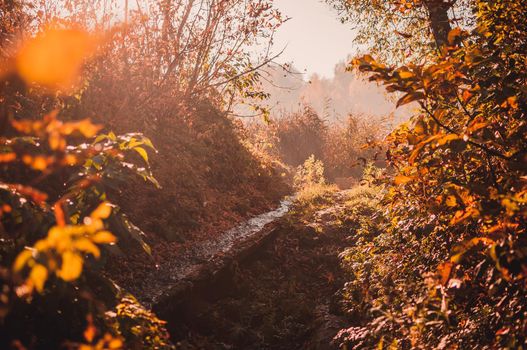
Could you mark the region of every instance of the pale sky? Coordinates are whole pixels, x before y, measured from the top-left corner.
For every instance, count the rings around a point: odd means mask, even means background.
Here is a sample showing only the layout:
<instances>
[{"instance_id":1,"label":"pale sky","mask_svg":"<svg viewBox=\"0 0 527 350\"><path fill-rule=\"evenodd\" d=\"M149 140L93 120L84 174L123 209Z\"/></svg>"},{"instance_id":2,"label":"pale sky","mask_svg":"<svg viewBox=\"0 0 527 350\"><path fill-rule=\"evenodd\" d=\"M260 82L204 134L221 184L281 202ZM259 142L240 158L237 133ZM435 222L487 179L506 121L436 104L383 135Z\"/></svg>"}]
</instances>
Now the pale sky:
<instances>
[{"instance_id":1,"label":"pale sky","mask_svg":"<svg viewBox=\"0 0 527 350\"><path fill-rule=\"evenodd\" d=\"M306 73L306 78L315 73L322 77L331 78L335 64L346 59L348 55L354 52L353 41L355 35L349 23L343 24L339 21L337 12L322 0L273 0L274 6L281 11L284 17L292 17L278 29L274 39L275 43L274 52L278 52L287 45L286 51L277 61L281 63L293 63L298 70ZM136 1L129 1L130 10L136 9ZM125 0L121 0L120 7L124 7Z\"/></svg>"},{"instance_id":2,"label":"pale sky","mask_svg":"<svg viewBox=\"0 0 527 350\"><path fill-rule=\"evenodd\" d=\"M278 62L293 62L295 67L302 72L305 68L308 76L315 73L328 78L332 77L335 64L347 58L348 54L353 52L353 45L354 34L349 23L345 25L341 23L335 10L321 0L274 0L275 5L284 15L292 18L284 24L275 35L275 50L277 51L287 45L286 50Z\"/></svg>"}]
</instances>

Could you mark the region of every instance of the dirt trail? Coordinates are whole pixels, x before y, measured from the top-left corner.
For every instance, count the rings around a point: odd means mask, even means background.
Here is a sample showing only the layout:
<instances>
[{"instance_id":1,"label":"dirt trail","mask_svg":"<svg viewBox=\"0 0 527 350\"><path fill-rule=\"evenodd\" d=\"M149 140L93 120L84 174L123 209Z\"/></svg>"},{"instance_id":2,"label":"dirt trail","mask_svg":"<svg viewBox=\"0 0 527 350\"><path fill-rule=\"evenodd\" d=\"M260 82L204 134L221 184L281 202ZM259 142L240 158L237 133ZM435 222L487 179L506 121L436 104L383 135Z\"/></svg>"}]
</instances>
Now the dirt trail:
<instances>
[{"instance_id":1,"label":"dirt trail","mask_svg":"<svg viewBox=\"0 0 527 350\"><path fill-rule=\"evenodd\" d=\"M179 299L157 305L156 312L169 322L168 327L174 341L178 343L181 349L332 349L336 346L331 344L332 338L348 321L340 310L338 293L344 281L339 265L338 254L346 244L347 237L333 223L339 206L335 204L312 213L298 212L296 208L276 223L267 239L262 241L250 253L231 257L230 261L210 279L195 283L187 289L187 293L179 293Z\"/></svg>"},{"instance_id":2,"label":"dirt trail","mask_svg":"<svg viewBox=\"0 0 527 350\"><path fill-rule=\"evenodd\" d=\"M195 279L195 275L209 268L213 265L223 265L223 258L237 255L240 249L246 246L251 246L251 241L257 241L268 233L263 230L267 225L271 224L286 214L293 201L288 197L281 201L277 208L254 217L214 237L201 241L197 244L188 244L179 246L177 252L173 252L170 259L163 260L154 266L155 272L146 274L125 284L126 289L136 296L143 305L150 308L170 297L171 289L178 288L184 280Z\"/></svg>"}]
</instances>

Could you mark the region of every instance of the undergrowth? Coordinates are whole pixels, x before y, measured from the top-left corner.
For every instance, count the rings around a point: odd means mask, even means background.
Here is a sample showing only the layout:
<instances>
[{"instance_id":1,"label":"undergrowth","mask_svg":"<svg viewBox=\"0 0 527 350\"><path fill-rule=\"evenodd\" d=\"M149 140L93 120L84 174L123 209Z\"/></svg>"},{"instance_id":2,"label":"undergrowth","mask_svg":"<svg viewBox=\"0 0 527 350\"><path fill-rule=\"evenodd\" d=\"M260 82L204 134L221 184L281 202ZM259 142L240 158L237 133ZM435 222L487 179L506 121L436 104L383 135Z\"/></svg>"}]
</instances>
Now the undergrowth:
<instances>
[{"instance_id":1,"label":"undergrowth","mask_svg":"<svg viewBox=\"0 0 527 350\"><path fill-rule=\"evenodd\" d=\"M508 281L499 277L499 272L494 269L491 259L480 253L464 263L464 271L457 270L444 285L437 283L446 277L436 267L441 265L442 257L449 254L450 243L443 236L428 234L421 230L411 230L410 222L400 222L387 205L389 188L380 181L363 181L361 185L346 192L345 201L339 212L340 229L349 234L348 245L339 255L346 281L341 291L341 306L348 316L349 326L341 330L334 339L345 349L431 349L454 349L477 348L490 349L497 338L503 348L520 348L522 333L516 333L506 342L507 336L512 330L512 325L519 325L525 312L525 299L520 283Z\"/></svg>"}]
</instances>

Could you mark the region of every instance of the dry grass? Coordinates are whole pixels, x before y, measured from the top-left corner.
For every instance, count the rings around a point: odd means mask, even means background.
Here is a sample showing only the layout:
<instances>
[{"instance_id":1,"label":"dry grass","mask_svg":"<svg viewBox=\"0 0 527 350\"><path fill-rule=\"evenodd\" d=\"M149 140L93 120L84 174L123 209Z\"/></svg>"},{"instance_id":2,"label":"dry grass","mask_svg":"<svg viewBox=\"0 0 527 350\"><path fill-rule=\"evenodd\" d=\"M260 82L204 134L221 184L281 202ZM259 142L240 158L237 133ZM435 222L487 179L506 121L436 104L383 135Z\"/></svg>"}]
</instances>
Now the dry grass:
<instances>
[{"instance_id":1,"label":"dry grass","mask_svg":"<svg viewBox=\"0 0 527 350\"><path fill-rule=\"evenodd\" d=\"M300 204L304 205L310 203L316 204L317 203L321 203L327 201L335 192L339 191L338 187L334 184L323 184L317 183L306 186L298 192L297 196L297 200Z\"/></svg>"}]
</instances>

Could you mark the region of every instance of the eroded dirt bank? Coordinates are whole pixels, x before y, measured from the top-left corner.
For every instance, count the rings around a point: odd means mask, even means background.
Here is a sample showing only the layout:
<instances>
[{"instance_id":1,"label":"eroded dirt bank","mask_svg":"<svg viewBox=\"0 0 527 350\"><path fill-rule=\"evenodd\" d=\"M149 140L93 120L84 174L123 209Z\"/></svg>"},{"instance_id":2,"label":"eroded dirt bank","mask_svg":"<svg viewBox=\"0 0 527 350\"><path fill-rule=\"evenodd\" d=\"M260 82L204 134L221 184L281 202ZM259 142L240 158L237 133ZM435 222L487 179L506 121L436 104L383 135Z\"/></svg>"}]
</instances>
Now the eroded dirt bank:
<instances>
[{"instance_id":1,"label":"eroded dirt bank","mask_svg":"<svg viewBox=\"0 0 527 350\"><path fill-rule=\"evenodd\" d=\"M212 276L196 276L202 274L213 274L220 273L228 263L229 258L233 259L242 255L250 253L252 248L258 246L260 240L265 239L276 220L284 216L288 211L292 201L289 196L281 201L277 208L249 219L224 232L220 232L207 239L179 246L177 251L163 259L158 258L158 262L149 273L145 274L139 279L133 279L126 284L126 288L130 291L147 307L163 304L165 300L172 298L172 289L181 289L187 281L192 283L202 279L209 280ZM178 292L174 292L177 297Z\"/></svg>"},{"instance_id":2,"label":"eroded dirt bank","mask_svg":"<svg viewBox=\"0 0 527 350\"><path fill-rule=\"evenodd\" d=\"M182 349L331 349L337 347L331 342L335 335L348 321L340 310L338 292L342 288L343 280L338 258L338 254L346 244L348 237L332 225L338 205L334 204L321 210L313 211L295 205L287 216L274 223L270 234L248 253L235 257L211 279L205 276L179 295L177 300L166 300L156 306L156 312L166 321L173 340Z\"/></svg>"}]
</instances>

